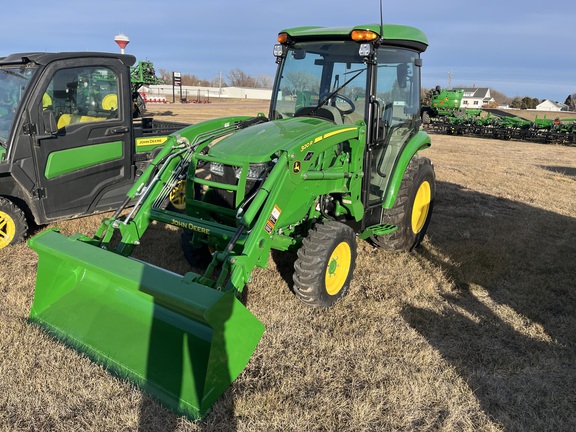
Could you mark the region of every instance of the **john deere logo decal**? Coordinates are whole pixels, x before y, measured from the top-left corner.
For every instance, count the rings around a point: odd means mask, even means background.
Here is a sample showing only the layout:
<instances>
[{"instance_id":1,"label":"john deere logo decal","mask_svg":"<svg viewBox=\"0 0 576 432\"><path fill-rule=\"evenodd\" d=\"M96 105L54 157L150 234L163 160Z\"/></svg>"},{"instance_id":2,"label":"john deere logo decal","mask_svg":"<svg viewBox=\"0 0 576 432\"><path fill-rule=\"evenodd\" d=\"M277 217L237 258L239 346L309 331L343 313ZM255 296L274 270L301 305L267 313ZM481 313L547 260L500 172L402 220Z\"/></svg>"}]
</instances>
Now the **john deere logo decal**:
<instances>
[{"instance_id":1,"label":"john deere logo decal","mask_svg":"<svg viewBox=\"0 0 576 432\"><path fill-rule=\"evenodd\" d=\"M301 162L299 161L295 161L293 167L293 172L296 174L300 172L301 168Z\"/></svg>"}]
</instances>

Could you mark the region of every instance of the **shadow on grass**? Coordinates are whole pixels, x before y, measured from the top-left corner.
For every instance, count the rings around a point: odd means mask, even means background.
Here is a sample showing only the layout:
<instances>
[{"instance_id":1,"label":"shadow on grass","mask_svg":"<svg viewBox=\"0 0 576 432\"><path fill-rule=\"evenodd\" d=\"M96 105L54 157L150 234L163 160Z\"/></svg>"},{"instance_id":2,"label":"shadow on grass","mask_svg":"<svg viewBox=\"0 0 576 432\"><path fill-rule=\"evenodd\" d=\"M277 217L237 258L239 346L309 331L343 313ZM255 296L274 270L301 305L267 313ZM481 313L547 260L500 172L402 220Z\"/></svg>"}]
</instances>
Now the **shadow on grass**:
<instances>
[{"instance_id":1,"label":"shadow on grass","mask_svg":"<svg viewBox=\"0 0 576 432\"><path fill-rule=\"evenodd\" d=\"M225 390L234 380L233 373L228 369L229 361L228 349L234 350L238 342L224 330L231 316L233 303L218 300L216 304L198 293L199 287L192 284L186 292L186 298L194 304L190 310L182 311L173 308L186 308L184 304L177 301L173 304L160 296L154 299L153 318L148 340L149 344L145 375L147 381L152 382L155 388L148 388L147 392L154 396L144 395L140 406L139 431L160 432L170 432L190 427L187 421L192 421L196 431L213 431L216 425L226 424L226 430L233 431L237 429L232 391ZM197 265L191 268L180 249L181 232L167 229L164 224L155 224L147 231L149 250L145 248L135 253L136 257L144 258L153 266L145 269L151 274L142 274L142 283L154 279L154 265L180 274L191 271L201 274L210 261L199 259ZM201 421L189 418L176 407L184 403L191 405L183 410L207 410ZM223 394L215 399L214 395L223 390ZM165 250L159 249L157 245L164 245ZM191 292L197 295L188 298ZM242 300L247 302L247 293ZM251 329L246 322L247 332ZM156 397L163 401L157 402ZM171 406L172 411L166 405Z\"/></svg>"},{"instance_id":2,"label":"shadow on grass","mask_svg":"<svg viewBox=\"0 0 576 432\"><path fill-rule=\"evenodd\" d=\"M564 175L571 177L575 177L576 179L576 168L572 167L554 166L541 166L539 167L549 171Z\"/></svg>"},{"instance_id":3,"label":"shadow on grass","mask_svg":"<svg viewBox=\"0 0 576 432\"><path fill-rule=\"evenodd\" d=\"M422 256L442 269L447 278L453 281L453 290L441 293L441 313L409 305L402 310L404 319L429 342L468 384L486 414L507 431L561 431L576 430L576 370L573 366L576 362L576 219L513 201L468 190L454 184L439 182L434 216L429 231L431 246L419 249Z\"/></svg>"}]
</instances>

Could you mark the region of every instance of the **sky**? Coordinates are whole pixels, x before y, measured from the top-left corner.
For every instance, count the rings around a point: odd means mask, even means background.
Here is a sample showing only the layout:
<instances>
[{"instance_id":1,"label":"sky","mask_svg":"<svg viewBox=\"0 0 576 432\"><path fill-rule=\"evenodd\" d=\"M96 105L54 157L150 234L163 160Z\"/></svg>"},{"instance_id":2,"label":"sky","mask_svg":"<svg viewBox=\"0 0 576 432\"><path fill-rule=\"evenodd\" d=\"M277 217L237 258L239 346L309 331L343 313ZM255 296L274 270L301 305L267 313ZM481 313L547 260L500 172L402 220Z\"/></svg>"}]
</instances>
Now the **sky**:
<instances>
[{"instance_id":1,"label":"sky","mask_svg":"<svg viewBox=\"0 0 576 432\"><path fill-rule=\"evenodd\" d=\"M3 7L1 16L0 56L21 52L96 51L120 52L113 38L121 33L131 38L125 53L153 62L157 71L161 69L193 75L201 79L225 79L233 68L255 77L262 75L274 76L276 66L272 51L278 33L285 28L311 25L328 26L350 26L380 21L380 0L291 0L285 3L274 0L213 1L191 0L167 1L136 0L60 1L29 0L20 5L11 1ZM429 39L429 47L423 54L422 87L488 87L511 97L529 97L564 102L568 95L576 92L576 2L572 0L545 2L533 0L442 0L438 1L422 0L400 1L382 0L384 22L414 26L423 31Z\"/></svg>"}]
</instances>

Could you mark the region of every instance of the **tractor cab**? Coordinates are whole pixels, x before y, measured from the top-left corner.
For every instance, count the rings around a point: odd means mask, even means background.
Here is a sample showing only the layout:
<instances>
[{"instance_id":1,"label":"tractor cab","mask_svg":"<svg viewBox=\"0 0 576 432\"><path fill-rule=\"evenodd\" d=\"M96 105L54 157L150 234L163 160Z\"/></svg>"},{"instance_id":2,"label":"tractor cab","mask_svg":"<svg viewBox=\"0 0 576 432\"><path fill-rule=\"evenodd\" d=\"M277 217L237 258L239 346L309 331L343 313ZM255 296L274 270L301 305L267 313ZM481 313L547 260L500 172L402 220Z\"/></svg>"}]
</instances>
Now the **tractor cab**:
<instances>
[{"instance_id":1,"label":"tractor cab","mask_svg":"<svg viewBox=\"0 0 576 432\"><path fill-rule=\"evenodd\" d=\"M338 125L361 125L366 127L366 154L365 167L370 167L370 174L365 182L364 206L381 206L385 198L386 186L397 157L409 140L418 132L420 124L420 53L426 49L426 40L415 34L413 40L396 38L395 26L386 26L390 31L390 41L387 33L383 35L380 26L368 25L345 29L340 33L332 31L331 35L324 38L317 38L318 28L302 28L286 30L280 33L274 51L279 67L271 103L270 119L281 119L292 117L319 117Z\"/></svg>"}]
</instances>

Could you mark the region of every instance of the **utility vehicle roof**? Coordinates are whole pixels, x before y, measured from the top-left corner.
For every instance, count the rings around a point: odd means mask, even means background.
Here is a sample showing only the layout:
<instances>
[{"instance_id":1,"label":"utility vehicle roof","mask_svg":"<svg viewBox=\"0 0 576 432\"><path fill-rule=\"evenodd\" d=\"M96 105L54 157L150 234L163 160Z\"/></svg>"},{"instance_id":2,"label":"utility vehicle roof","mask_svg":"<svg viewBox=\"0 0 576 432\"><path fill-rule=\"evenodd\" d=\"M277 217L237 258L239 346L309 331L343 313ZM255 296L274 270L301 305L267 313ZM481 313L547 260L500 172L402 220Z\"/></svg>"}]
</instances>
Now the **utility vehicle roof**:
<instances>
[{"instance_id":1,"label":"utility vehicle roof","mask_svg":"<svg viewBox=\"0 0 576 432\"><path fill-rule=\"evenodd\" d=\"M84 58L93 58L98 57L119 59L127 66L131 66L136 62L136 58L131 55L101 52L62 52L58 53L36 52L29 53L19 53L11 54L5 57L0 57L0 66L11 65L26 64L30 62L41 65L45 65L55 60L70 59L76 59L80 60Z\"/></svg>"},{"instance_id":2,"label":"utility vehicle roof","mask_svg":"<svg viewBox=\"0 0 576 432\"><path fill-rule=\"evenodd\" d=\"M369 30L379 35L383 43L393 45L406 46L424 52L428 45L428 40L425 34L420 30L414 27L404 25L392 24L382 24L374 23L347 27L330 27L312 26L291 28L282 30L280 33L287 33L293 41L318 40L324 40L328 39L337 40L349 40L352 30Z\"/></svg>"}]
</instances>

